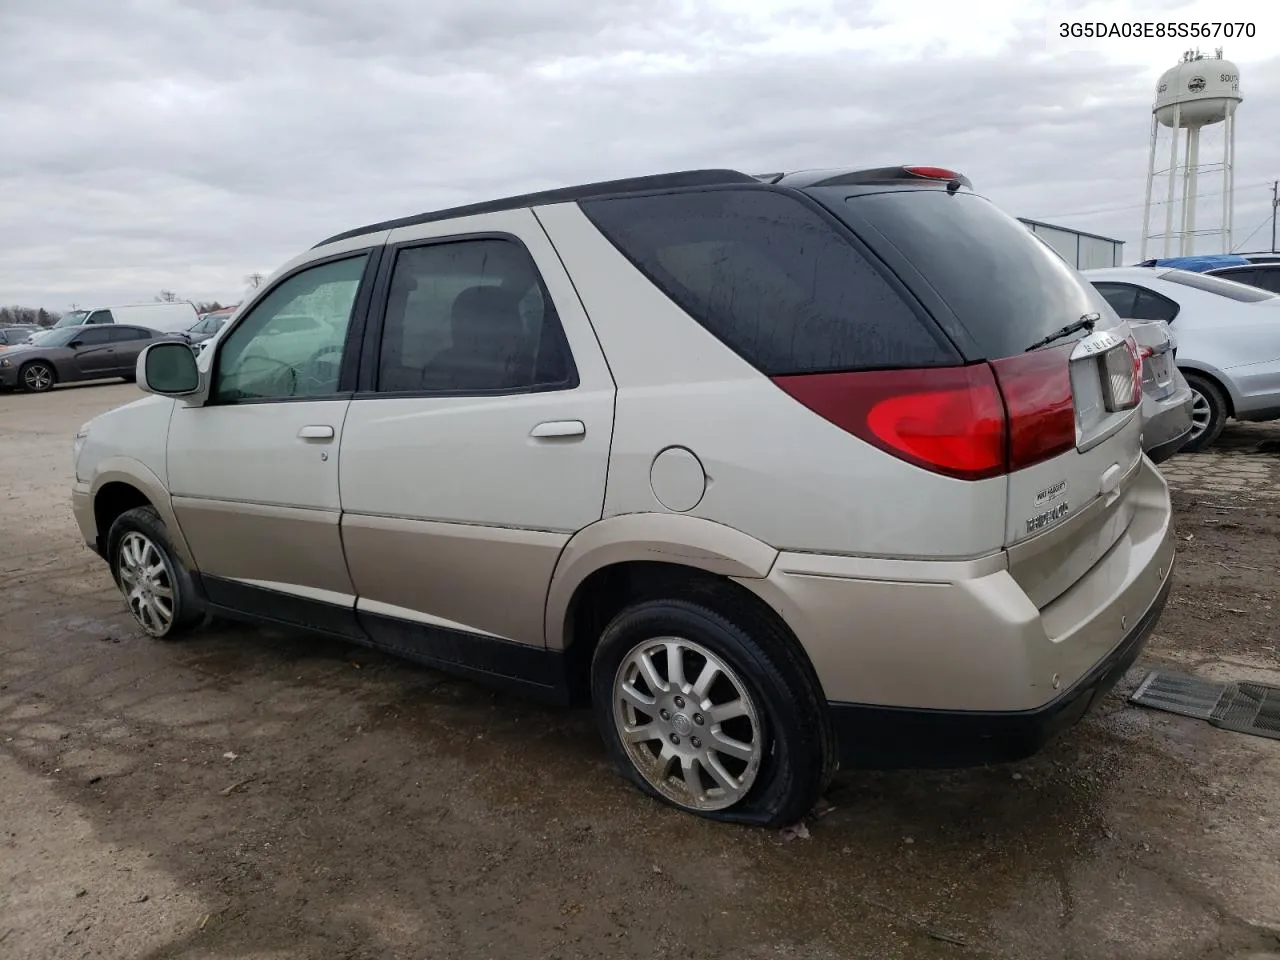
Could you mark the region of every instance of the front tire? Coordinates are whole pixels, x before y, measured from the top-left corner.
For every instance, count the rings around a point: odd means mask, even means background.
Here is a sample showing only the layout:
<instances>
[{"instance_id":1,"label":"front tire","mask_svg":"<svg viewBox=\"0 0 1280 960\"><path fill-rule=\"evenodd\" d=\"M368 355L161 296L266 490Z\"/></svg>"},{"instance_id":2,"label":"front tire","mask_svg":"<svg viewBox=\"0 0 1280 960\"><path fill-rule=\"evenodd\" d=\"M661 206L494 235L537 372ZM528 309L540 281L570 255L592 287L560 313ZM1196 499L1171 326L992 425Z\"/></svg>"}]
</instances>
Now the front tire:
<instances>
[{"instance_id":1,"label":"front tire","mask_svg":"<svg viewBox=\"0 0 1280 960\"><path fill-rule=\"evenodd\" d=\"M819 684L793 642L780 627L731 604L728 614L684 600L653 600L635 604L620 612L604 631L592 662L593 709L610 754L624 776L650 795L680 809L714 819L774 827L796 823L815 806L835 770L834 739Z\"/></svg>"},{"instance_id":2,"label":"front tire","mask_svg":"<svg viewBox=\"0 0 1280 960\"><path fill-rule=\"evenodd\" d=\"M19 375L19 380L24 391L33 393L46 392L52 389L57 381L56 373L52 366L42 361L33 361L22 368Z\"/></svg>"},{"instance_id":3,"label":"front tire","mask_svg":"<svg viewBox=\"0 0 1280 960\"><path fill-rule=\"evenodd\" d=\"M1192 391L1192 435L1180 452L1195 452L1203 449L1216 441L1224 428L1227 418L1227 399L1217 384L1206 378L1192 373L1186 373L1185 378Z\"/></svg>"},{"instance_id":4,"label":"front tire","mask_svg":"<svg viewBox=\"0 0 1280 960\"><path fill-rule=\"evenodd\" d=\"M108 537L108 554L111 571L136 622L149 635L157 639L169 639L182 633L201 620L203 611L190 576L174 551L163 522L153 507L145 506L123 512L112 525Z\"/></svg>"}]
</instances>

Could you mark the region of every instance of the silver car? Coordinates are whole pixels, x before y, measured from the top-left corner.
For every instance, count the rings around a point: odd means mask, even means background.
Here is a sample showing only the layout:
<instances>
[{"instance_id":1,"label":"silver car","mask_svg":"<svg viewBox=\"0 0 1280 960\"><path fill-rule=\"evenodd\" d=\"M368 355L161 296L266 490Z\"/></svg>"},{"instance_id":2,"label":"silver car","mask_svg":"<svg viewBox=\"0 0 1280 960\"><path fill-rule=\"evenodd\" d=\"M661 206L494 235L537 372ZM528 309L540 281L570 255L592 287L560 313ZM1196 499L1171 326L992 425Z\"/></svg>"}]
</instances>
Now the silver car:
<instances>
[{"instance_id":1,"label":"silver car","mask_svg":"<svg viewBox=\"0 0 1280 960\"><path fill-rule=\"evenodd\" d=\"M1228 419L1256 422L1280 420L1280 295L1220 277L1176 269L1139 266L1090 270L1083 272L1118 314L1142 320L1165 320L1178 339L1177 363L1193 392L1193 432L1183 449L1189 452L1207 447L1218 437Z\"/></svg>"}]
</instances>

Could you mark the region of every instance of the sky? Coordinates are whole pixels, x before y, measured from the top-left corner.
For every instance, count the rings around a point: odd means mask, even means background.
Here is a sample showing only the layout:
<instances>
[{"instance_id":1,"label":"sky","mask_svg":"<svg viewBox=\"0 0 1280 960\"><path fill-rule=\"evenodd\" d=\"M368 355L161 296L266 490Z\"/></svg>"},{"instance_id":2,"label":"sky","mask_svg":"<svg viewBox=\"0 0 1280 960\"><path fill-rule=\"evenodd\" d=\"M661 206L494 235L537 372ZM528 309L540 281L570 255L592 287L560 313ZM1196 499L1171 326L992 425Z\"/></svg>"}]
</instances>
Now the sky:
<instances>
[{"instance_id":1,"label":"sky","mask_svg":"<svg viewBox=\"0 0 1280 960\"><path fill-rule=\"evenodd\" d=\"M830 0L288 0L0 0L0 303L55 308L147 301L163 288L193 300L236 301L250 273L271 271L326 236L384 218L573 183L693 168L728 167L750 172L917 163L957 168L1005 211L1126 240L1126 260L1137 260L1154 89L1161 73L1195 45L1209 55L1217 45L1240 69L1235 215L1237 248L1270 246L1271 184L1280 168L1280 4L1125 0L1109 2ZM1063 20L1214 23L1224 12L1254 28L1252 39L1063 39ZM1202 227L1221 201L1221 174L1202 180ZM1222 141L1221 124L1202 136L1202 162L1211 162Z\"/></svg>"}]
</instances>

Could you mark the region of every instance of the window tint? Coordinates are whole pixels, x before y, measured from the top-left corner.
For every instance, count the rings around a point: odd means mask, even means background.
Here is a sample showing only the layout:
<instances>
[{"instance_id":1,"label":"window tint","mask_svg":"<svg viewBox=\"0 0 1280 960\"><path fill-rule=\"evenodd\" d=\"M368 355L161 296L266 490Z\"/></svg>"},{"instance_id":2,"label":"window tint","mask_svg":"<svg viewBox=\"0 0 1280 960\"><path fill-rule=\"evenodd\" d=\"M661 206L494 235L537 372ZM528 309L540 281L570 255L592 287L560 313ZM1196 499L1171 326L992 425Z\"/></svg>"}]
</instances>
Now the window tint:
<instances>
[{"instance_id":1,"label":"window tint","mask_svg":"<svg viewBox=\"0 0 1280 960\"><path fill-rule=\"evenodd\" d=\"M85 322L88 324L106 324L113 323L113 316L109 310L100 310L92 313Z\"/></svg>"},{"instance_id":2,"label":"window tint","mask_svg":"<svg viewBox=\"0 0 1280 960\"><path fill-rule=\"evenodd\" d=\"M1160 279L1170 282L1220 295L1239 302L1256 302L1272 298L1274 294L1220 277L1180 270L1170 270L1160 275Z\"/></svg>"},{"instance_id":3,"label":"window tint","mask_svg":"<svg viewBox=\"0 0 1280 960\"><path fill-rule=\"evenodd\" d=\"M1172 323L1180 308L1171 300L1151 290L1142 289L1138 291L1137 299L1134 304L1133 320L1162 320L1166 323Z\"/></svg>"},{"instance_id":4,"label":"window tint","mask_svg":"<svg viewBox=\"0 0 1280 960\"><path fill-rule=\"evenodd\" d=\"M155 335L154 332L145 328L116 326L114 330L117 339L128 340L135 340L150 339Z\"/></svg>"},{"instance_id":5,"label":"window tint","mask_svg":"<svg viewBox=\"0 0 1280 960\"><path fill-rule=\"evenodd\" d=\"M1236 268L1208 271L1208 275L1220 277L1235 282L1250 285L1256 285L1257 270L1251 267L1249 268Z\"/></svg>"},{"instance_id":6,"label":"window tint","mask_svg":"<svg viewBox=\"0 0 1280 960\"><path fill-rule=\"evenodd\" d=\"M99 346L111 341L114 330L99 328L86 327L79 330L77 334L72 339L78 341L83 347Z\"/></svg>"},{"instance_id":7,"label":"window tint","mask_svg":"<svg viewBox=\"0 0 1280 960\"><path fill-rule=\"evenodd\" d=\"M380 351L378 390L382 392L475 392L562 388L576 386L576 375L554 306L527 251L519 244L502 238L448 242L404 249L398 253L391 281Z\"/></svg>"},{"instance_id":8,"label":"window tint","mask_svg":"<svg viewBox=\"0 0 1280 960\"><path fill-rule=\"evenodd\" d=\"M1259 268L1256 273L1252 283L1259 288L1273 293L1280 294L1280 269L1263 269Z\"/></svg>"},{"instance_id":9,"label":"window tint","mask_svg":"<svg viewBox=\"0 0 1280 960\"><path fill-rule=\"evenodd\" d=\"M934 336L899 293L827 220L797 199L770 189L713 191L591 201L580 204L592 221L636 266L701 325L763 373L770 376L955 362L954 354Z\"/></svg>"},{"instance_id":10,"label":"window tint","mask_svg":"<svg viewBox=\"0 0 1280 960\"><path fill-rule=\"evenodd\" d=\"M1134 313L1137 288L1127 284L1105 283L1094 283L1095 287L1120 318L1135 319Z\"/></svg>"},{"instance_id":11,"label":"window tint","mask_svg":"<svg viewBox=\"0 0 1280 960\"><path fill-rule=\"evenodd\" d=\"M328 396L337 391L341 359L350 318L368 255L363 255L319 265L292 275L267 294L222 341L216 363L214 398L219 402ZM312 323L300 323L291 318L307 317Z\"/></svg>"},{"instance_id":12,"label":"window tint","mask_svg":"<svg viewBox=\"0 0 1280 960\"><path fill-rule=\"evenodd\" d=\"M894 190L847 197L830 187L814 191L842 215L865 219L876 233L864 230L862 224L850 221L874 249L886 243L907 259L949 307L987 359L1018 355L1034 342L1090 313L1110 314L1106 301L1075 269L1040 242L1026 227L984 198L967 192L952 194L936 189Z\"/></svg>"}]
</instances>

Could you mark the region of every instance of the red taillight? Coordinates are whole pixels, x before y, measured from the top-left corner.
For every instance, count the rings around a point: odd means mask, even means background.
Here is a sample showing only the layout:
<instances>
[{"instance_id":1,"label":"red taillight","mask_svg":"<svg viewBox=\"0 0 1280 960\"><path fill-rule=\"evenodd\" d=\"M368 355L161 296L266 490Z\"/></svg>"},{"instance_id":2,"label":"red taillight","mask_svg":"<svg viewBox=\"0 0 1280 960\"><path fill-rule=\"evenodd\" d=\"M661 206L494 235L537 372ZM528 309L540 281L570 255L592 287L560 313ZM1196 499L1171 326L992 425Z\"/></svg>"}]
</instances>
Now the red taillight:
<instances>
[{"instance_id":1,"label":"red taillight","mask_svg":"<svg viewBox=\"0 0 1280 960\"><path fill-rule=\"evenodd\" d=\"M1073 449L1076 441L1076 423L1069 369L1069 358L1075 344L1069 343L1060 347L1030 352L992 362L1009 417L1009 470L1018 470Z\"/></svg>"},{"instance_id":2,"label":"red taillight","mask_svg":"<svg viewBox=\"0 0 1280 960\"><path fill-rule=\"evenodd\" d=\"M1026 467L1070 450L1075 446L1075 416L1068 364L1072 343L1062 348L1043 350L991 362L958 367L787 376L774 378L774 383L800 403L842 429L899 458L933 472L964 480L986 479Z\"/></svg>"},{"instance_id":3,"label":"red taillight","mask_svg":"<svg viewBox=\"0 0 1280 960\"><path fill-rule=\"evenodd\" d=\"M907 166L902 169L910 174L924 178L949 181L961 179L959 174L954 171L944 168L932 166Z\"/></svg>"},{"instance_id":4,"label":"red taillight","mask_svg":"<svg viewBox=\"0 0 1280 960\"><path fill-rule=\"evenodd\" d=\"M989 478L1005 472L1006 456L1005 413L991 368L984 363L971 366L775 377L774 382L796 400L844 430L904 460L937 473L968 480Z\"/></svg>"}]
</instances>

